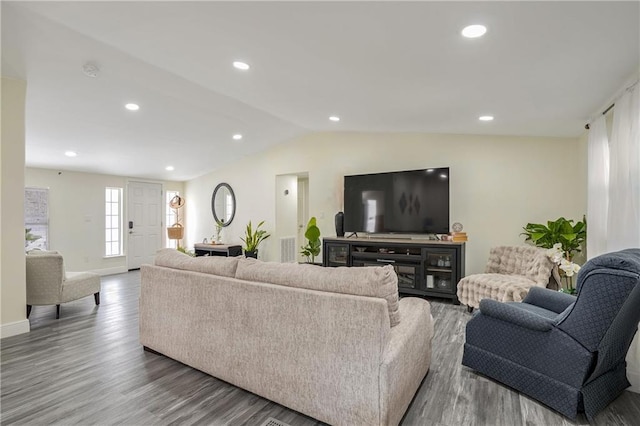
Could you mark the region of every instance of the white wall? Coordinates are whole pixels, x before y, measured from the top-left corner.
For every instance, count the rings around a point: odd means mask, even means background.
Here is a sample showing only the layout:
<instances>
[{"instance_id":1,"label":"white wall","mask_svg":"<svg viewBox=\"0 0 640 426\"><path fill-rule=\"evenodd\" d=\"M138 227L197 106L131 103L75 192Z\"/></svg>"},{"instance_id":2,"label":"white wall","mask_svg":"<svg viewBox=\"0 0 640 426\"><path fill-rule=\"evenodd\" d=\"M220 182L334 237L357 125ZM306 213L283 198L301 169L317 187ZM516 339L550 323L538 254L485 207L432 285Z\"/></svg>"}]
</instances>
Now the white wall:
<instances>
[{"instance_id":1,"label":"white wall","mask_svg":"<svg viewBox=\"0 0 640 426\"><path fill-rule=\"evenodd\" d=\"M0 338L27 332L30 330L26 314L26 279L24 249L24 188L25 174L24 170L25 148L25 105L26 83L18 80L8 79L3 77L1 81L1 124L0 167L0 306Z\"/></svg>"},{"instance_id":2,"label":"white wall","mask_svg":"<svg viewBox=\"0 0 640 426\"><path fill-rule=\"evenodd\" d=\"M276 219L275 234L273 234L276 259L280 260L278 251L280 246L279 239L285 237L297 237L298 221L298 177L295 175L281 175L276 177L276 189L274 196L276 207ZM297 247L302 244L296 244L296 251Z\"/></svg>"},{"instance_id":3,"label":"white wall","mask_svg":"<svg viewBox=\"0 0 640 426\"><path fill-rule=\"evenodd\" d=\"M201 242L215 234L215 224L211 209L211 199L213 191L218 183L227 182L234 191L236 202L236 214L231 224L224 228L222 235L223 243L243 245L240 237L244 236L245 227L250 219L254 225L265 219L264 229L273 234L275 230L275 191L276 173L271 173L270 169L265 162L250 164L243 162L238 164L248 170L236 170L232 167L224 167L229 173L210 174L185 183L185 197L189 207L186 213L185 246L192 251L194 243ZM263 259L268 252L268 260L275 260L279 258L278 253L272 253L271 246L277 248L274 236L263 242L259 247L259 257Z\"/></svg>"},{"instance_id":4,"label":"white wall","mask_svg":"<svg viewBox=\"0 0 640 426\"><path fill-rule=\"evenodd\" d=\"M186 195L192 207L187 215L187 247L213 233L213 221L209 205L212 191L219 182L228 182L236 193L237 211L234 221L226 231L226 241L241 244L240 237L248 220L255 222L265 219L268 230L275 232L276 218L275 184L277 175L309 172L309 216L316 216L323 236L335 236L333 216L342 209L343 175L350 174L416 169L447 166L451 168L451 222L460 221L468 233L466 274L483 272L490 247L502 244L523 244L522 227L528 222L542 222L562 216L581 220L586 208L586 143L584 138L552 138L415 134L316 133L284 143L264 153L246 158L186 183ZM270 238L261 247L261 257L267 260L277 260L279 246Z\"/></svg>"},{"instance_id":5,"label":"white wall","mask_svg":"<svg viewBox=\"0 0 640 426\"><path fill-rule=\"evenodd\" d=\"M35 168L26 168L25 186L49 188L49 249L60 251L64 256L66 270L74 271L94 271L104 275L126 271L126 256L104 257L105 201L105 186L123 188L123 199L126 203L127 197L126 188L129 180L141 181L140 180L126 177ZM164 190L177 190L183 193L183 184L179 182L161 182ZM124 247L125 253L127 248L126 229L124 235ZM126 204L124 215L126 219ZM165 217L163 212L163 223Z\"/></svg>"}]
</instances>

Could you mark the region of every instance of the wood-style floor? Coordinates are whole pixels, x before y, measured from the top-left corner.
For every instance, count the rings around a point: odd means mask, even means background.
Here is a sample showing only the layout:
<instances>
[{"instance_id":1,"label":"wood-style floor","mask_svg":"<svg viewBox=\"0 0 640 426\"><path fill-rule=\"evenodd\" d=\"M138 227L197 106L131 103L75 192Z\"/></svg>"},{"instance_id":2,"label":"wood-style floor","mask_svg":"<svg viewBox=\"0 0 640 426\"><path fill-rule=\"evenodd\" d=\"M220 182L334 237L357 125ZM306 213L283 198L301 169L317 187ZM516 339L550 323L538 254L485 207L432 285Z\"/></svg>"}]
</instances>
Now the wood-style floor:
<instances>
[{"instance_id":1,"label":"wood-style floor","mask_svg":"<svg viewBox=\"0 0 640 426\"><path fill-rule=\"evenodd\" d=\"M101 307L94 307L93 296L61 306L61 319L55 320L55 307L34 307L31 316L31 332L1 340L1 424L47 425L52 424L147 425L260 425L270 416L294 426L321 424L310 418L240 389L165 357L143 351L138 341L138 302L140 272L131 272L102 278ZM476 374L461 364L464 327L469 317L464 308L433 299L431 304L436 326L431 369L406 414L402 425L568 425L574 423L542 405L503 386ZM640 425L640 395L626 391L594 420L595 425ZM580 417L577 424L587 424L585 417Z\"/></svg>"}]
</instances>

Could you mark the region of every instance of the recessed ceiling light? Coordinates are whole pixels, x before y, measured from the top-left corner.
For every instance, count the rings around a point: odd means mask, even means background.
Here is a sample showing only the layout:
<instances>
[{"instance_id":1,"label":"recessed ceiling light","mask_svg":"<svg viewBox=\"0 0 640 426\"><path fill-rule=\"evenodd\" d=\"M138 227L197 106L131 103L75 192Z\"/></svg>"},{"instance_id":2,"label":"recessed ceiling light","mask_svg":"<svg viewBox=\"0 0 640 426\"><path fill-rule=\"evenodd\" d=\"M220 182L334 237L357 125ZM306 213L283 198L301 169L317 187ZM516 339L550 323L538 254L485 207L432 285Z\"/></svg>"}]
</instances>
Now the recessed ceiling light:
<instances>
[{"instance_id":1,"label":"recessed ceiling light","mask_svg":"<svg viewBox=\"0 0 640 426\"><path fill-rule=\"evenodd\" d=\"M484 115L486 116L480 116L478 119L481 121L490 121L494 120L494 117L489 115Z\"/></svg>"},{"instance_id":2,"label":"recessed ceiling light","mask_svg":"<svg viewBox=\"0 0 640 426\"><path fill-rule=\"evenodd\" d=\"M336 116L331 116L330 115L329 120L334 122L338 122L340 121L340 117Z\"/></svg>"},{"instance_id":3,"label":"recessed ceiling light","mask_svg":"<svg viewBox=\"0 0 640 426\"><path fill-rule=\"evenodd\" d=\"M66 151L65 154L67 157L76 157L77 155L77 153L73 151Z\"/></svg>"},{"instance_id":4,"label":"recessed ceiling light","mask_svg":"<svg viewBox=\"0 0 640 426\"><path fill-rule=\"evenodd\" d=\"M486 32L487 30L485 26L481 25L470 25L466 27L461 32L464 37L471 38L475 38L483 36Z\"/></svg>"},{"instance_id":5,"label":"recessed ceiling light","mask_svg":"<svg viewBox=\"0 0 640 426\"><path fill-rule=\"evenodd\" d=\"M127 103L125 106L125 108L132 111L136 111L140 108L138 104L131 103Z\"/></svg>"},{"instance_id":6,"label":"recessed ceiling light","mask_svg":"<svg viewBox=\"0 0 640 426\"><path fill-rule=\"evenodd\" d=\"M235 134L231 137L235 140L240 140L244 137L240 134Z\"/></svg>"},{"instance_id":7,"label":"recessed ceiling light","mask_svg":"<svg viewBox=\"0 0 640 426\"><path fill-rule=\"evenodd\" d=\"M233 64L234 67L240 70L249 70L250 66L247 63L239 61L234 61Z\"/></svg>"},{"instance_id":8,"label":"recessed ceiling light","mask_svg":"<svg viewBox=\"0 0 640 426\"><path fill-rule=\"evenodd\" d=\"M165 169L165 170L170 171L174 171L174 166L167 166Z\"/></svg>"},{"instance_id":9,"label":"recessed ceiling light","mask_svg":"<svg viewBox=\"0 0 640 426\"><path fill-rule=\"evenodd\" d=\"M440 174L440 177L444 179L446 179L448 177L447 174Z\"/></svg>"}]
</instances>

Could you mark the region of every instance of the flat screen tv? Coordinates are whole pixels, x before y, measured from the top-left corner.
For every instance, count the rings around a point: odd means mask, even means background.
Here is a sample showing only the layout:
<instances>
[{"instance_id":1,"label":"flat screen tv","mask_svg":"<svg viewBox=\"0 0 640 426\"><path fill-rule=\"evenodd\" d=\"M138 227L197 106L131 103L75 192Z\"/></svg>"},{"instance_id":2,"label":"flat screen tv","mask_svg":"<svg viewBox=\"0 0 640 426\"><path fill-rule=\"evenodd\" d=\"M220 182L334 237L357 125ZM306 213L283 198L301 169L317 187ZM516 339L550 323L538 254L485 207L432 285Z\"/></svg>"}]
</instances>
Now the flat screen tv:
<instances>
[{"instance_id":1,"label":"flat screen tv","mask_svg":"<svg viewBox=\"0 0 640 426\"><path fill-rule=\"evenodd\" d=\"M430 169L344 176L344 228L345 232L382 233L444 234L449 232L449 168L430 168Z\"/></svg>"}]
</instances>

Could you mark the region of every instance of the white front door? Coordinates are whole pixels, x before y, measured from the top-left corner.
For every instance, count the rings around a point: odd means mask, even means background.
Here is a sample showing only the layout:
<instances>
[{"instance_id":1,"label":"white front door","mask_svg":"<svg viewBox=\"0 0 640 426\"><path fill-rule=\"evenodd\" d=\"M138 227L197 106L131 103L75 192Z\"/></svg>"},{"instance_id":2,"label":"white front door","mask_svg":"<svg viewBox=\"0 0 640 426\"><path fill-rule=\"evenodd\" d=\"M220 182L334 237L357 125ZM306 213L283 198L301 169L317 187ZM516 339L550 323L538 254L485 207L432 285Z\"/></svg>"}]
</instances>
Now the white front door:
<instances>
[{"instance_id":1,"label":"white front door","mask_svg":"<svg viewBox=\"0 0 640 426\"><path fill-rule=\"evenodd\" d=\"M152 264L156 251L161 248L162 240L162 184L139 182L128 182L127 222L124 226L128 233L128 248L127 257L129 270L139 269L142 264Z\"/></svg>"}]
</instances>

